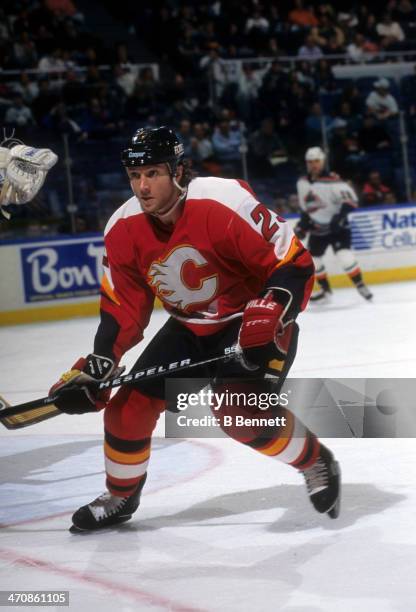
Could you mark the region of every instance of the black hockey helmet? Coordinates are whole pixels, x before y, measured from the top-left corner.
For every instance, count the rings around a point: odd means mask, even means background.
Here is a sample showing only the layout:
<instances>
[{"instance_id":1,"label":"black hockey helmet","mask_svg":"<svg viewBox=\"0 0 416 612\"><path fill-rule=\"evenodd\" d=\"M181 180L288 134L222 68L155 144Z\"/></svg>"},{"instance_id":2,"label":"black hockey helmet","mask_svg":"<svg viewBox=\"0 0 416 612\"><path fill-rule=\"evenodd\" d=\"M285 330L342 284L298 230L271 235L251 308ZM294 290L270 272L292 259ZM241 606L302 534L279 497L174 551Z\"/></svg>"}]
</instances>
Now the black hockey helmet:
<instances>
[{"instance_id":1,"label":"black hockey helmet","mask_svg":"<svg viewBox=\"0 0 416 612\"><path fill-rule=\"evenodd\" d=\"M129 145L122 153L122 162L125 167L130 167L147 165L151 164L168 163L172 176L175 176L177 167L183 161L184 149L173 130L165 126L155 128L147 127L137 130L133 136Z\"/></svg>"}]
</instances>

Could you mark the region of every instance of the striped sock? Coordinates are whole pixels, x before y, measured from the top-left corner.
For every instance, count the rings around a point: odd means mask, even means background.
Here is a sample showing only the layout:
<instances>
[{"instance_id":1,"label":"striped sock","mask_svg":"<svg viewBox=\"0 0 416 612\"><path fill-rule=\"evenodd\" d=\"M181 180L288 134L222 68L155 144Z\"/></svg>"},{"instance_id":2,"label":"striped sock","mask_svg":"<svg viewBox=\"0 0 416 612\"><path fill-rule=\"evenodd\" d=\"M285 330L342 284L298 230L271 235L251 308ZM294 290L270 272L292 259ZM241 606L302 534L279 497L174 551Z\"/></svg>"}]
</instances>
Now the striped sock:
<instances>
[{"instance_id":1,"label":"striped sock","mask_svg":"<svg viewBox=\"0 0 416 612\"><path fill-rule=\"evenodd\" d=\"M286 417L286 427L277 427L270 431L266 432L254 439L244 443L252 448L265 455L275 458L300 470L304 470L314 464L319 455L320 447L320 442L312 432L306 428L304 424L289 411L285 408L281 414Z\"/></svg>"},{"instance_id":2,"label":"striped sock","mask_svg":"<svg viewBox=\"0 0 416 612\"><path fill-rule=\"evenodd\" d=\"M151 446L151 438L135 440L126 440L116 437L106 430L105 435L104 449L105 457L105 465L107 478L106 483L108 489L113 495L124 497L132 495L146 474L147 468L149 461Z\"/></svg>"}]
</instances>

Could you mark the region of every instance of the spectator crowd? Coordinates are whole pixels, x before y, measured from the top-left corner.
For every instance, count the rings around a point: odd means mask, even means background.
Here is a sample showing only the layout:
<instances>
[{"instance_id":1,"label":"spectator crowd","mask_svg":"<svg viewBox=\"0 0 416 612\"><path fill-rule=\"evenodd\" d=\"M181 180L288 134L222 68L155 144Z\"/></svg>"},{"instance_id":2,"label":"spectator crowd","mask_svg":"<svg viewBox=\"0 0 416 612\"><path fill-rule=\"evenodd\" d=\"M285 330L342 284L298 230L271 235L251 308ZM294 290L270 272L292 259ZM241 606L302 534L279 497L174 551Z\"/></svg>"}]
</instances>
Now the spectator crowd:
<instances>
[{"instance_id":1,"label":"spectator crowd","mask_svg":"<svg viewBox=\"0 0 416 612\"><path fill-rule=\"evenodd\" d=\"M66 133L75 143L124 140L139 126L166 123L176 129L197 172L229 176L242 175L242 157L246 160L250 179L268 185L274 180L273 194L283 211L294 210L293 184L303 165L303 153L308 146L322 145L325 130L332 168L361 188L363 204L390 203L404 196L398 112L404 109L410 140L410 162L416 153L416 73L403 78L402 83L382 77L353 80L335 78L332 68L336 63L395 61L390 52L403 53L416 51L416 5L412 0L385 0L365 3L292 0L263 3L248 0L210 1L118 3L112 0L99 3L125 31L125 39L109 46L103 33L83 14L72 0L5 0L0 11L0 116L4 125L13 128L22 140L38 132L57 136ZM145 48L153 60L144 63L140 51Z\"/></svg>"}]
</instances>

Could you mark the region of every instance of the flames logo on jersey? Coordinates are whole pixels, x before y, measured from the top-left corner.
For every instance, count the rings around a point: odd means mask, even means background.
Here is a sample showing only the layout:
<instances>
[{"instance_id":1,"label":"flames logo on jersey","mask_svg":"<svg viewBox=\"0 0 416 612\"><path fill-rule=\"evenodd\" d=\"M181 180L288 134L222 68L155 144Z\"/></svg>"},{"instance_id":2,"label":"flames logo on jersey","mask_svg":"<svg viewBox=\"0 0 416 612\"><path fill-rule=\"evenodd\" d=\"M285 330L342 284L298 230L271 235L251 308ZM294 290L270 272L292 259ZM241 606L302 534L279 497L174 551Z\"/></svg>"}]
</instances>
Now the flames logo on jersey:
<instances>
[{"instance_id":1,"label":"flames logo on jersey","mask_svg":"<svg viewBox=\"0 0 416 612\"><path fill-rule=\"evenodd\" d=\"M189 245L180 245L169 252L167 256L152 263L148 272L148 283L154 289L161 300L183 311L187 311L191 305L211 302L217 293L218 285L218 274L203 276L203 268L209 264L198 250ZM191 274L189 268L187 275L185 268L189 263L192 267Z\"/></svg>"}]
</instances>

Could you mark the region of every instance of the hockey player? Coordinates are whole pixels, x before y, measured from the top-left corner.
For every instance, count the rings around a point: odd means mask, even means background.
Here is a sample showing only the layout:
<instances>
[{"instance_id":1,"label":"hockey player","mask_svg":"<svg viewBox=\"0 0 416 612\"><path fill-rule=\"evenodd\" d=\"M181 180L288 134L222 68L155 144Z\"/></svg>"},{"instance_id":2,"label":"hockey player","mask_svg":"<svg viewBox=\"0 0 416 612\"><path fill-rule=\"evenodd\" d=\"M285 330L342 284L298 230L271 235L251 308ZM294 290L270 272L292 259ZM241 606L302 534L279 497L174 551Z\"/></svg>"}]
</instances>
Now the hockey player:
<instances>
[{"instance_id":1,"label":"hockey player","mask_svg":"<svg viewBox=\"0 0 416 612\"><path fill-rule=\"evenodd\" d=\"M260 203L248 185L238 180L215 178L192 178L183 155L183 147L169 128L139 129L121 155L134 195L112 215L105 230L104 278L102 283L101 316L92 353L78 361L51 389L51 394L59 394L55 404L66 413L81 413L104 408L106 484L108 491L74 513L72 530L91 530L128 521L139 505L141 491L145 482L152 434L159 416L166 407L163 380L151 380L121 388L110 400L91 383L115 377L120 371L118 363L124 353L142 339L157 295L171 316L140 356L133 370L188 358L196 361L206 359L238 341L242 359L191 370L190 376L214 379L263 377L267 374L277 376L282 384L295 356L298 336L297 315L306 306L313 284L313 265L311 257L284 221ZM311 501L317 511L335 518L339 511L339 468L331 453L291 412L287 411L287 426L241 435L231 430L232 436L259 452L292 465L304 475Z\"/></svg>"},{"instance_id":2,"label":"hockey player","mask_svg":"<svg viewBox=\"0 0 416 612\"><path fill-rule=\"evenodd\" d=\"M329 245L332 247L342 267L362 297L369 301L373 296L371 292L364 283L361 271L354 255L351 250L351 235L348 219L348 214L357 207L357 197L352 187L337 175L325 172L325 154L320 147L312 147L307 150L305 157L307 169L307 176L300 178L297 184L298 197L301 210L301 217L294 230L299 239L303 241L309 233L308 248L313 258L316 270L315 277L319 289L312 294L311 300L325 300L331 293L331 289L323 260L323 256Z\"/></svg>"}]
</instances>

